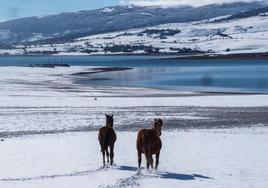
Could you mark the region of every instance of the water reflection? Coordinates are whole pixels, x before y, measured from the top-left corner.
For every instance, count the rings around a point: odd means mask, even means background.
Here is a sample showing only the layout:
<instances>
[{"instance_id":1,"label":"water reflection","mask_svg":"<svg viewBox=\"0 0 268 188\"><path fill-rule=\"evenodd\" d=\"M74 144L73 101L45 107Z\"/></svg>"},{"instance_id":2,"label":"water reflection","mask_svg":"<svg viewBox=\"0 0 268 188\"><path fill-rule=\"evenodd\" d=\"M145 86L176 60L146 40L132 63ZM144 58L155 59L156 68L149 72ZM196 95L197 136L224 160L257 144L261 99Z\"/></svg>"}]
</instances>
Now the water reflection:
<instances>
[{"instance_id":1,"label":"water reflection","mask_svg":"<svg viewBox=\"0 0 268 188\"><path fill-rule=\"evenodd\" d=\"M215 66L205 67L199 66L179 67L136 67L135 69L126 71L104 73L89 75L83 78L80 78L79 83L96 85L117 86L126 86L147 87L171 89L180 89L204 91L225 91L223 92L232 91L263 92L268 92L268 65L261 66L263 67L241 66ZM106 80L95 80L94 82L90 79L94 77L97 78L110 78Z\"/></svg>"},{"instance_id":2,"label":"water reflection","mask_svg":"<svg viewBox=\"0 0 268 188\"><path fill-rule=\"evenodd\" d=\"M125 86L146 87L172 89L200 91L224 91L222 92L234 91L257 92L268 93L268 64L267 60L183 60L160 60L152 59L158 57L138 56L78 56L70 57L65 56L59 58L61 62L75 66L93 66L116 67L131 67L135 69L125 71L111 72L87 75L76 77L78 83L92 85L117 86ZM49 58L45 56L29 57L30 56L20 57L12 56L10 57L0 57L0 66L4 65L27 66L31 64L37 64L48 63Z\"/></svg>"}]
</instances>

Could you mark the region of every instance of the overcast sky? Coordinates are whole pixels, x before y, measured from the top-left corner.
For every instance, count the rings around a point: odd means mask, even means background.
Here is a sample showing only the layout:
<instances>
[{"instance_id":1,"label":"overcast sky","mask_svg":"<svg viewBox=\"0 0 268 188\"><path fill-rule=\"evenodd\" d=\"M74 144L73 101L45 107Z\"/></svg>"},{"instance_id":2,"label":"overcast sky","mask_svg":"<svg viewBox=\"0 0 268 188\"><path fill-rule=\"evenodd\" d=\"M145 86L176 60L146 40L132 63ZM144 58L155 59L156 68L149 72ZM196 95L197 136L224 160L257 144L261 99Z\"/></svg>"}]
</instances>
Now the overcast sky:
<instances>
[{"instance_id":1,"label":"overcast sky","mask_svg":"<svg viewBox=\"0 0 268 188\"><path fill-rule=\"evenodd\" d=\"M202 5L214 3L225 3L237 1L242 1L240 0L0 0L0 21L30 16L40 16L44 15L55 14L63 12L72 12L82 10L87 10L105 7L107 6L124 5L128 5L130 4L142 6L147 6L160 5L164 6L183 5L201 6ZM253 1L251 0L241 0L246 2Z\"/></svg>"}]
</instances>

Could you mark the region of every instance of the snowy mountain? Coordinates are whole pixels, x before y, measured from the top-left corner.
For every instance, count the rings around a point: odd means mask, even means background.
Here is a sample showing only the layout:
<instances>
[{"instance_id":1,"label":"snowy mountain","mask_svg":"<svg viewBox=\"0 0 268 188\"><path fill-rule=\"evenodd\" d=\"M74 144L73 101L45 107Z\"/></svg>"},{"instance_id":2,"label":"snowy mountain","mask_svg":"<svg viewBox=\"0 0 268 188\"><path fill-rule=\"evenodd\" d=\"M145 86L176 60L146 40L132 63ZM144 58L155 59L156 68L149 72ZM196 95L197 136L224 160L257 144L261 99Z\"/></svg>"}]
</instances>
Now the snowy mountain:
<instances>
[{"instance_id":1,"label":"snowy mountain","mask_svg":"<svg viewBox=\"0 0 268 188\"><path fill-rule=\"evenodd\" d=\"M260 13L259 15L250 17L230 20L225 20L231 16L226 16L194 22L162 24L157 26L126 30L118 32L107 33L78 38L70 42L50 44L34 44L26 46L17 45L16 49L8 50L0 50L0 53L19 54L50 54L73 55L104 54L120 54L124 53L129 54L191 54L216 53L220 54L241 53L259 53L268 52L268 13Z\"/></svg>"},{"instance_id":2,"label":"snowy mountain","mask_svg":"<svg viewBox=\"0 0 268 188\"><path fill-rule=\"evenodd\" d=\"M13 43L45 39L51 39L43 41L46 43L51 42L63 42L70 41L75 38L104 33L151 26L169 23L177 23L202 20L225 15L231 15L256 9L266 7L265 3L257 2L251 3L214 4L198 7L182 6L165 8L157 6L153 7L122 6L108 7L102 9L76 12L77 13L64 13L57 15L53 15L41 17L32 17L13 20L0 23L0 41L7 43ZM4 34L2 38L3 33L8 33L8 35Z\"/></svg>"},{"instance_id":3,"label":"snowy mountain","mask_svg":"<svg viewBox=\"0 0 268 188\"><path fill-rule=\"evenodd\" d=\"M259 53L268 52L268 7L264 7L263 3L233 3L235 4L211 5L196 8L190 7L165 8L155 7L110 7L97 10L99 15L107 15L96 19L91 29L82 30L87 25L79 24L83 21L68 26L72 19L74 14L79 15L79 13L71 13L70 20L66 19L63 25L59 25L55 27L50 26L41 33L42 29L34 31L35 27L32 28L33 36L26 28L30 26L26 24L20 31L29 34L29 39L20 39L28 42L13 44L10 49L4 46L0 52L0 54L57 54L72 55L105 54L187 54L191 54L218 53L222 54L239 53ZM39 24L44 24L43 20L56 20L63 15L52 16L41 18L28 18L7 22L0 24L1 29L0 36L4 40L9 40L9 36L20 36L13 31L19 26L12 24L29 19L40 19ZM111 18L110 24L103 21L104 24L97 24L102 18L104 20L109 17ZM4 24L11 24L14 30L3 28ZM86 13L95 11L82 11L80 16L84 15L87 19ZM81 28L77 32L73 32L78 25ZM70 28L69 33L65 31L63 32L64 29ZM132 18L135 15L137 19ZM117 24L121 26L114 27ZM29 22L30 25L35 23ZM240 8L238 12L238 5ZM88 20L91 22L95 20Z\"/></svg>"}]
</instances>

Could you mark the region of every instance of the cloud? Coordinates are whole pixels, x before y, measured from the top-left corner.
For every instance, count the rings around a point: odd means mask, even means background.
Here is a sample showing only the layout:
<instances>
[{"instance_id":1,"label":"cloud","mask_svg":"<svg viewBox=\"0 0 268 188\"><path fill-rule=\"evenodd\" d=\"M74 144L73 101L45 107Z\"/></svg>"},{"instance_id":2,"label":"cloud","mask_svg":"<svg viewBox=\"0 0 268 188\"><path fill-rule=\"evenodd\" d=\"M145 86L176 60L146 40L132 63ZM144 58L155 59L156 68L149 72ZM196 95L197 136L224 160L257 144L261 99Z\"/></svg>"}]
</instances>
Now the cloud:
<instances>
[{"instance_id":1,"label":"cloud","mask_svg":"<svg viewBox=\"0 0 268 188\"><path fill-rule=\"evenodd\" d=\"M262 0L197 0L199 1L195 0L120 0L120 4L123 5L127 5L146 6L168 6L183 5L200 6L204 5L217 3L218 4L226 3L239 2L249 2L260 1L264 1Z\"/></svg>"}]
</instances>

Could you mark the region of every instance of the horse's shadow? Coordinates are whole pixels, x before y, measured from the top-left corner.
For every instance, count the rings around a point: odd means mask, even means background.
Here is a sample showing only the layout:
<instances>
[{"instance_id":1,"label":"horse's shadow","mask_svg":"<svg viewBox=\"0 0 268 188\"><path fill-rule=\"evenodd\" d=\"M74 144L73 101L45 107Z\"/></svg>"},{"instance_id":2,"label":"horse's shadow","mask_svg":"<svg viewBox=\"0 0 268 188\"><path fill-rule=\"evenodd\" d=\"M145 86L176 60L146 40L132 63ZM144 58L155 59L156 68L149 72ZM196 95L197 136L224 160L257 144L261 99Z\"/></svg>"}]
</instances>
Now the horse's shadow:
<instances>
[{"instance_id":1,"label":"horse's shadow","mask_svg":"<svg viewBox=\"0 0 268 188\"><path fill-rule=\"evenodd\" d=\"M198 174L183 174L167 172L157 172L156 175L161 178L163 179L167 179L182 180L194 180L198 178L199 179L213 179L213 178L206 176L205 176ZM137 172L138 170L138 168L137 167L127 166L121 166L117 169L125 171L130 171ZM143 167L142 169L144 169Z\"/></svg>"}]
</instances>

